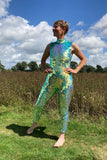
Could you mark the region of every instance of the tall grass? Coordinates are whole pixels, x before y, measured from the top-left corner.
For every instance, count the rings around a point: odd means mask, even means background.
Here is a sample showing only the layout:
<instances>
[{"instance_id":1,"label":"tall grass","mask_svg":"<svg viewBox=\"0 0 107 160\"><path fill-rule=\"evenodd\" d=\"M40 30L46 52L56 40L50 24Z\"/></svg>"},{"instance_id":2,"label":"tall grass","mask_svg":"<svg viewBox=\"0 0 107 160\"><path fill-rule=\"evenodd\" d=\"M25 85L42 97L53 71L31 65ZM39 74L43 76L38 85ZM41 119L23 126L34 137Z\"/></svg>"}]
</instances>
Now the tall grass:
<instances>
[{"instance_id":1,"label":"tall grass","mask_svg":"<svg viewBox=\"0 0 107 160\"><path fill-rule=\"evenodd\" d=\"M68 128L66 134L66 141L63 146L58 149L54 149L53 147L59 135L60 125L60 117L58 113L59 104L58 99L58 94L55 94L46 106L46 109L39 123L39 127L30 135L26 135L26 131L32 123L32 119L33 111L31 112L32 108L33 110L41 88L46 78L47 74L42 72L0 72L0 160L50 160L48 159L54 160L58 159L59 160L106 160L107 158L107 126L106 128L107 123L105 118L107 114L107 74L85 73L80 73L76 75L73 75L74 87L72 98L70 105L70 110L72 117L70 117L69 122ZM97 117L101 117L94 122L93 116ZM86 113L81 115L80 113Z\"/></svg>"},{"instance_id":2,"label":"tall grass","mask_svg":"<svg viewBox=\"0 0 107 160\"><path fill-rule=\"evenodd\" d=\"M86 113L92 116L98 116L96 117L103 116L107 117L107 73L78 73L77 75L73 75L73 80L74 88L70 105L70 112L73 114ZM19 110L23 110L27 109L28 110L34 106L38 96L41 88L46 78L47 74L43 72L0 72L0 105L4 105L8 107L14 106L15 109ZM56 93L49 102L46 107L49 109L58 108L59 106L57 93Z\"/></svg>"},{"instance_id":3,"label":"tall grass","mask_svg":"<svg viewBox=\"0 0 107 160\"><path fill-rule=\"evenodd\" d=\"M80 73L82 74L75 75L74 78L74 90L71 102L71 105L70 110L73 112L80 113L78 112L87 113L90 115L97 115L95 116L105 115L106 117L107 113L107 74L95 73Z\"/></svg>"}]
</instances>

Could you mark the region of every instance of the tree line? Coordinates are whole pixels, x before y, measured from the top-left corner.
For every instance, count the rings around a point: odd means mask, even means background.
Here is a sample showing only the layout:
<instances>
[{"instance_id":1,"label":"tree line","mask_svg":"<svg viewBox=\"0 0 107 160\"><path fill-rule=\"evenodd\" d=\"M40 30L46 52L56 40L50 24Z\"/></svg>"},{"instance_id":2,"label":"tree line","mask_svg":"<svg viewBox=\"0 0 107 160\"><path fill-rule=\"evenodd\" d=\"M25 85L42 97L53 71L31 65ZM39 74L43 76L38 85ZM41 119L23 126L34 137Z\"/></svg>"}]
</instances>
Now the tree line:
<instances>
[{"instance_id":1,"label":"tree line","mask_svg":"<svg viewBox=\"0 0 107 160\"><path fill-rule=\"evenodd\" d=\"M34 61L30 61L32 62L28 63L24 61L20 62L19 61L16 65L11 67L11 69L7 69L7 71L42 71L42 68L40 63L39 65ZM96 65L96 68L90 65L86 65L79 71L82 72L88 72L86 73L93 72L97 72L104 73L106 72L107 74L107 67L102 68L102 66L100 65ZM73 70L74 69L78 66L78 63L74 61L73 60L70 64L70 66ZM0 60L0 71L6 71L5 67L1 62ZM46 68L50 67L50 64L46 63Z\"/></svg>"}]
</instances>

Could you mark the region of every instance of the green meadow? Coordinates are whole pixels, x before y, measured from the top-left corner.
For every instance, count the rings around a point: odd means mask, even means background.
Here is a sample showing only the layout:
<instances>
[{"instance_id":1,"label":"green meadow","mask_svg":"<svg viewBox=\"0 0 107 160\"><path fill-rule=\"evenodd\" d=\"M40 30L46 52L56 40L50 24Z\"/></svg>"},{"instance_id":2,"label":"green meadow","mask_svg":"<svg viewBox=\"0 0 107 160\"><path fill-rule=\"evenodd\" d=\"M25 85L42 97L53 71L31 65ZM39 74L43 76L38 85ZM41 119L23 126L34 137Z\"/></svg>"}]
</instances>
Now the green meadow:
<instances>
[{"instance_id":1,"label":"green meadow","mask_svg":"<svg viewBox=\"0 0 107 160\"><path fill-rule=\"evenodd\" d=\"M33 113L36 101L47 74L40 72L1 72L0 75L0 160L106 160L107 158L107 73L80 73L76 75L73 75L74 85L74 90L73 92L69 110L70 114L69 122L65 137L66 140L63 146L59 148L52 148L58 138L60 131L60 122L59 107L58 96L56 93L51 99L46 106L46 107L40 120L39 127L35 129L31 135L27 135L26 130L31 126L32 122Z\"/></svg>"}]
</instances>

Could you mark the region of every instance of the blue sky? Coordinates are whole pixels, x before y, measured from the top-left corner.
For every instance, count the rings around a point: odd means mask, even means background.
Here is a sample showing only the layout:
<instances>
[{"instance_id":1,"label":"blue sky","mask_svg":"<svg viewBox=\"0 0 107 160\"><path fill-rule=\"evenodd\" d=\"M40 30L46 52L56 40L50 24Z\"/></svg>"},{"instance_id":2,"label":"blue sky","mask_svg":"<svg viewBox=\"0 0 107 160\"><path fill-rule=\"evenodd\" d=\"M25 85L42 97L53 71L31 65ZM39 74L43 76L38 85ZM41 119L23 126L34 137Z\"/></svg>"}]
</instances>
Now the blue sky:
<instances>
[{"instance_id":1,"label":"blue sky","mask_svg":"<svg viewBox=\"0 0 107 160\"><path fill-rule=\"evenodd\" d=\"M70 0L53 0L55 1L47 0L0 0L0 57L1 63L5 65L6 68L10 68L18 62L25 61L29 63L32 60L36 61L39 65L44 50L47 44L55 40L52 33L52 26L54 21L61 19L68 21L70 29L66 37L69 40L77 43L87 58L87 64L91 65L95 67L98 64L103 67L107 67L107 0L74 0L76 1ZM73 55L73 59L79 63L79 59Z\"/></svg>"},{"instance_id":2,"label":"blue sky","mask_svg":"<svg viewBox=\"0 0 107 160\"><path fill-rule=\"evenodd\" d=\"M9 14L12 14L16 16L20 16L28 20L31 25L36 25L42 21L47 21L49 25L53 25L53 22L58 19L64 19L66 20L73 25L74 25L80 21L84 21L87 25L87 26L91 24L91 25L98 21L107 11L107 0L53 0L55 1L49 0L15 0L11 1L9 9L8 8Z\"/></svg>"}]
</instances>

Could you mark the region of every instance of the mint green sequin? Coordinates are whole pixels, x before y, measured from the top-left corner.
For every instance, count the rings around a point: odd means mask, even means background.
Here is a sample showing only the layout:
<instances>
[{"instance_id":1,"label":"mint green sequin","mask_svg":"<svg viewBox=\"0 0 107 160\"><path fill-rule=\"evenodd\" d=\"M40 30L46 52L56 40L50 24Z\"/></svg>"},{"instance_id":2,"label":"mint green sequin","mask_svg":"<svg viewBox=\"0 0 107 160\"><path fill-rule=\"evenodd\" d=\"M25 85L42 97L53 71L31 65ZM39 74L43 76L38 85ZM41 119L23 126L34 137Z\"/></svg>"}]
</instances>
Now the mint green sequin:
<instances>
[{"instance_id":1,"label":"mint green sequin","mask_svg":"<svg viewBox=\"0 0 107 160\"><path fill-rule=\"evenodd\" d=\"M66 68L70 68L70 64L72 56L71 55L71 46L72 42L70 42L65 39L61 40L57 40L56 42L50 44L50 65L52 69L52 73L48 74L45 82L44 83L39 95L38 100L37 100L34 112L34 116L33 120L34 122L38 122L41 116L43 109L46 105L49 100L55 93L57 91L59 96L60 112L61 121L60 124L61 128L61 132L65 133L67 127L69 116L69 111L68 113L70 103L73 86L72 74L65 73L64 70Z\"/></svg>"}]
</instances>

